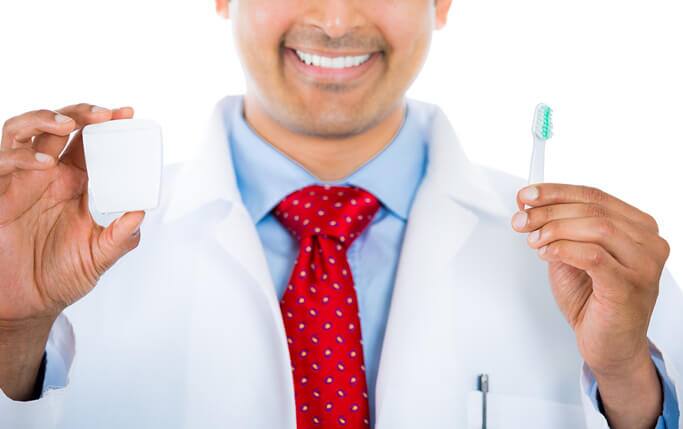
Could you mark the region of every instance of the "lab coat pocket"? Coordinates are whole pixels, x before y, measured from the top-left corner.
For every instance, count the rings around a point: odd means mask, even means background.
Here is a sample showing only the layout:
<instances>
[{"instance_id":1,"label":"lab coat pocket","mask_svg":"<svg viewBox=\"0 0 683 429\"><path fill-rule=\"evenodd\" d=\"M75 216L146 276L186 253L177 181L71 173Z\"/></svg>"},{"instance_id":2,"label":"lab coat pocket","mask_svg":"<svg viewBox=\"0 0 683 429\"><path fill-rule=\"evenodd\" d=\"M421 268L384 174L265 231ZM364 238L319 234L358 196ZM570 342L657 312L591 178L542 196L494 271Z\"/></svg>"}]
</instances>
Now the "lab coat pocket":
<instances>
[{"instance_id":1,"label":"lab coat pocket","mask_svg":"<svg viewBox=\"0 0 683 429\"><path fill-rule=\"evenodd\" d=\"M486 400L486 426L483 426L483 397L481 391L469 392L467 405L468 423L468 429L534 429L580 429L585 428L585 422L583 410L580 404L575 405L548 400L523 396L519 396L488 393Z\"/></svg>"}]
</instances>

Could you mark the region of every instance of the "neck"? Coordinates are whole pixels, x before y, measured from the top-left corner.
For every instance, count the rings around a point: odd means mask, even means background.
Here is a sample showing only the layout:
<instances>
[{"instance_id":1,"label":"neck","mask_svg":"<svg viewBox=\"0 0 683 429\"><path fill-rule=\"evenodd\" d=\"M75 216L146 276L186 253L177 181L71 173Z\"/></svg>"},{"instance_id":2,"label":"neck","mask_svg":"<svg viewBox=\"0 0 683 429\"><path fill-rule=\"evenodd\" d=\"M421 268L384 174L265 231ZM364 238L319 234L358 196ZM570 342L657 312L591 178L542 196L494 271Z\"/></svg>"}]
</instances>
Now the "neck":
<instances>
[{"instance_id":1,"label":"neck","mask_svg":"<svg viewBox=\"0 0 683 429\"><path fill-rule=\"evenodd\" d=\"M268 114L259 107L258 103L247 94L244 99L244 113L247 123L267 142L284 154L301 165L317 178L322 181L336 181L347 177L384 149L393 139L398 132L402 124L405 111L405 103L401 103L389 115L376 125L362 133L347 137L336 139L332 139L296 133L282 126L271 118Z\"/></svg>"}]
</instances>

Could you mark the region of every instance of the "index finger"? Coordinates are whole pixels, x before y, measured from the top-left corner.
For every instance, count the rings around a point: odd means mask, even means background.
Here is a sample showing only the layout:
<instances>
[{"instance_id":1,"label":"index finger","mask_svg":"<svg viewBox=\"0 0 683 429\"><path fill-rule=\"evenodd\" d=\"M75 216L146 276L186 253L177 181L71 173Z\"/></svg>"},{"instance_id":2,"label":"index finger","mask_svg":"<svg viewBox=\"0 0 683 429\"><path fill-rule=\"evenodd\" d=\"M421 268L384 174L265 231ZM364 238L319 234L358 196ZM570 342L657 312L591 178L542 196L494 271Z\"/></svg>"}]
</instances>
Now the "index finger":
<instances>
[{"instance_id":1,"label":"index finger","mask_svg":"<svg viewBox=\"0 0 683 429\"><path fill-rule=\"evenodd\" d=\"M597 188L588 186L551 183L538 183L522 188L517 194L517 203L520 210L524 208L524 204L534 207L549 206L547 205L573 203L596 204L601 205L611 210L621 214L635 222L642 224L650 225L655 229L657 229L656 223L651 216L637 208Z\"/></svg>"},{"instance_id":2,"label":"index finger","mask_svg":"<svg viewBox=\"0 0 683 429\"><path fill-rule=\"evenodd\" d=\"M64 107L55 111L72 118L75 123L74 130L79 130L86 125L93 123L97 123L107 121L111 119L112 111L108 109L86 103L82 103ZM44 135L37 137L34 141L34 146L37 151L45 153L57 158L68 143L68 139L60 138L49 135Z\"/></svg>"},{"instance_id":3,"label":"index finger","mask_svg":"<svg viewBox=\"0 0 683 429\"><path fill-rule=\"evenodd\" d=\"M8 150L26 146L30 147L33 141L33 139L41 135L53 135L61 139L68 137L70 133L74 130L75 124L74 120L67 115L57 112L45 109L26 112L8 119L3 125L2 132L2 140L0 146L1 150Z\"/></svg>"}]
</instances>

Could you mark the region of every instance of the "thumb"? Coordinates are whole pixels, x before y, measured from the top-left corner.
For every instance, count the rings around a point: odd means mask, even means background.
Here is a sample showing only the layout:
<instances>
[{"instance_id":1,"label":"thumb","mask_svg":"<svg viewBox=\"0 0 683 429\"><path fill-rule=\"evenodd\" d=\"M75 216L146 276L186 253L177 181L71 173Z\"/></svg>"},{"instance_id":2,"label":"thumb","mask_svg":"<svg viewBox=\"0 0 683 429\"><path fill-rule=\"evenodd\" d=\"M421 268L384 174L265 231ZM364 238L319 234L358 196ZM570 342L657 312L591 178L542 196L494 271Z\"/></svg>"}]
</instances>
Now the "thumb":
<instances>
[{"instance_id":1,"label":"thumb","mask_svg":"<svg viewBox=\"0 0 683 429\"><path fill-rule=\"evenodd\" d=\"M98 251L93 253L97 257L96 266L101 270L100 275L109 268L121 257L137 246L140 240L140 227L145 215L144 211L126 212L118 218L103 230L101 232L97 241Z\"/></svg>"}]
</instances>

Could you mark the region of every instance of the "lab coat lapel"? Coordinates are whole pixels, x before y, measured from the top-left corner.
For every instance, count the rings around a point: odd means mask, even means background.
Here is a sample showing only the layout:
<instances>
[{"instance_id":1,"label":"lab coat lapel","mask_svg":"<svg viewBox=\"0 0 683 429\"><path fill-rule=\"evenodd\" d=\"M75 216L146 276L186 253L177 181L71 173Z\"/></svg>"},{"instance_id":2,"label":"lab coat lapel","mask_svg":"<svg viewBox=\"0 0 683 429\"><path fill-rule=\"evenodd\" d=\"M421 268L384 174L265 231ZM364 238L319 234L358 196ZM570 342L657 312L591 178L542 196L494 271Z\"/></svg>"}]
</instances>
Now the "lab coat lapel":
<instances>
[{"instance_id":1,"label":"lab coat lapel","mask_svg":"<svg viewBox=\"0 0 683 429\"><path fill-rule=\"evenodd\" d=\"M212 249L212 244L219 244L214 248L223 250L226 255L209 255L208 262L199 255L194 259L195 273L193 280L200 282L198 295L195 299L190 346L192 351L189 366L196 379L202 377L203 386L218 384L223 380L232 380L234 391L227 385L228 392L216 392L220 397L208 400L199 385L188 390L192 395L188 399L188 419L202 419L203 415L222 415L231 411L220 401L229 401L232 394L239 395L239 389L256 389L260 386L269 386L267 392L263 392L254 401L244 399L245 415L259 413L259 409L266 408L258 417L263 420L274 419L271 427L293 428L295 424L295 409L289 357L284 326L275 289L262 245L255 226L241 198L237 185L229 147L229 130L225 126L241 106L240 97L229 97L218 103L210 120L207 135L197 152L197 158L185 164L174 185L173 197L164 213L163 222L168 223L188 221L193 229L202 230L201 223L208 229L200 249ZM250 307L260 300L249 302L249 294L245 294L245 302L240 316L259 320L246 320L239 326L229 325L239 332L225 333L225 323L221 302L227 299L237 299L233 291L238 288L253 290L252 286L260 289L264 296L264 307ZM236 367L224 367L243 337L243 343L259 353L251 361L254 366L250 367L239 359L232 360L243 364ZM237 343L228 343L230 339L237 339ZM231 263L220 264L221 259ZM226 340L215 344L216 339ZM205 356L210 349L211 356Z\"/></svg>"},{"instance_id":2,"label":"lab coat lapel","mask_svg":"<svg viewBox=\"0 0 683 429\"><path fill-rule=\"evenodd\" d=\"M254 224L243 203L237 185L228 140L229 131L226 127L227 121L241 105L239 97L228 97L217 105L209 123L208 132L198 152L200 156L186 165L177 181L173 199L170 203L164 217L164 222L172 222L207 204L218 201L229 208L227 216L216 224L214 236L222 248L250 274L265 294L274 316L281 320L278 301L269 271L264 251Z\"/></svg>"},{"instance_id":3,"label":"lab coat lapel","mask_svg":"<svg viewBox=\"0 0 683 429\"><path fill-rule=\"evenodd\" d=\"M430 120L432 132L429 142L429 165L427 173L415 199L409 218L400 260L382 352L376 390L376 409L377 429L390 429L420 427L444 427L445 422L457 422L454 391L458 352L452 328L454 321L454 304L458 298L454 293L452 268L453 262L480 222L482 212L504 217L508 210L485 178L466 158L448 121L440 110L434 109Z\"/></svg>"}]
</instances>

